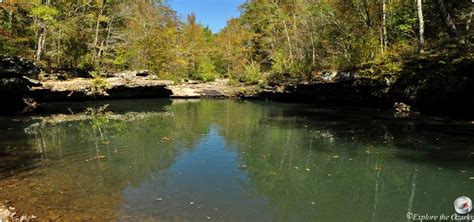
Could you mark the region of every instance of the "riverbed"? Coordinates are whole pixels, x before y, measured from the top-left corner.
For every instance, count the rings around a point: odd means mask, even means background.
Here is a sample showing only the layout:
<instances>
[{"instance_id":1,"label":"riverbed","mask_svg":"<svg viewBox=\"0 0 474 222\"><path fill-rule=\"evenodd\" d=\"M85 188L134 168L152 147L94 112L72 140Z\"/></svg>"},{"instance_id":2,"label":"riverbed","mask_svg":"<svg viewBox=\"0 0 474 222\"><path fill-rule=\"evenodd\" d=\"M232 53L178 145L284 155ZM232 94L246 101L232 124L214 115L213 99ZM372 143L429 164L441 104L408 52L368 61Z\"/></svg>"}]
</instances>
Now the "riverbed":
<instances>
[{"instance_id":1,"label":"riverbed","mask_svg":"<svg viewBox=\"0 0 474 222\"><path fill-rule=\"evenodd\" d=\"M454 213L453 202L459 196L474 196L474 124L441 118L416 116L407 118L396 118L391 112L369 109L221 99L210 100L202 99L189 100L144 99L78 103L45 103L33 116L0 116L0 199L24 213L37 216L39 220L147 221L404 221L408 212L437 215Z\"/></svg>"}]
</instances>

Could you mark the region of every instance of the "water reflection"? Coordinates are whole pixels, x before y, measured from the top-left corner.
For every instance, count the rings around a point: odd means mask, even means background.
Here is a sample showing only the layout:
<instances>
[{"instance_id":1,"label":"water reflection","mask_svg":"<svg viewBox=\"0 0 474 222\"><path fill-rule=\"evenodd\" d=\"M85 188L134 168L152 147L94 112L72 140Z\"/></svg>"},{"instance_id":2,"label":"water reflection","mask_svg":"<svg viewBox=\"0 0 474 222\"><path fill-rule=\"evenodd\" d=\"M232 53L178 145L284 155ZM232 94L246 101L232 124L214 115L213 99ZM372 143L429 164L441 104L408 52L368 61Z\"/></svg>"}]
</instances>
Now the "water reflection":
<instances>
[{"instance_id":1,"label":"water reflection","mask_svg":"<svg viewBox=\"0 0 474 222\"><path fill-rule=\"evenodd\" d=\"M473 150L469 143L474 136L474 128L470 125L431 119L395 119L388 113L370 110L356 110L344 108L322 109L314 106L222 100L184 101L140 100L86 104L80 107L76 104L45 107L54 114L45 113L35 118L25 118L13 124L11 119L0 120L2 131L12 127L8 134L2 135L2 147L22 143L26 150L12 154L8 149L0 150L0 157L11 160L19 154L38 153L37 155L26 155L32 164L18 165L14 160L1 165L0 198L12 200L18 207L28 212L33 212L43 218L57 219L98 220L106 218L113 220L204 220L215 219L227 221L303 221L325 220L378 221L404 220L407 211L435 214L451 214L453 200L461 195L474 196Z\"/></svg>"}]
</instances>

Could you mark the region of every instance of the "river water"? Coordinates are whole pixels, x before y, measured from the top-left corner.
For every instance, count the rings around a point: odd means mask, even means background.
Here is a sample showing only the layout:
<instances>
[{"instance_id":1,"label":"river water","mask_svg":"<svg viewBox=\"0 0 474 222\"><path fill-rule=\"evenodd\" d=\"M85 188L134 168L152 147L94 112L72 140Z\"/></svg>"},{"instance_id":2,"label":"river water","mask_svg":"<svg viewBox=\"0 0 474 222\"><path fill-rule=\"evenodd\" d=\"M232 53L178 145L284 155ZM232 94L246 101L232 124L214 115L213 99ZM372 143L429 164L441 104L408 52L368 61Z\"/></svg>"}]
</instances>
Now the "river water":
<instances>
[{"instance_id":1,"label":"river water","mask_svg":"<svg viewBox=\"0 0 474 222\"><path fill-rule=\"evenodd\" d=\"M391 112L351 108L323 107L312 105L226 100L170 100L152 99L97 102L76 104L60 103L43 106L40 112L32 116L0 117L0 201L5 201L26 213L37 215L41 220L144 221L405 221L408 212L433 215L454 214L453 201L460 196L474 196L474 124L430 117L395 118Z\"/></svg>"}]
</instances>

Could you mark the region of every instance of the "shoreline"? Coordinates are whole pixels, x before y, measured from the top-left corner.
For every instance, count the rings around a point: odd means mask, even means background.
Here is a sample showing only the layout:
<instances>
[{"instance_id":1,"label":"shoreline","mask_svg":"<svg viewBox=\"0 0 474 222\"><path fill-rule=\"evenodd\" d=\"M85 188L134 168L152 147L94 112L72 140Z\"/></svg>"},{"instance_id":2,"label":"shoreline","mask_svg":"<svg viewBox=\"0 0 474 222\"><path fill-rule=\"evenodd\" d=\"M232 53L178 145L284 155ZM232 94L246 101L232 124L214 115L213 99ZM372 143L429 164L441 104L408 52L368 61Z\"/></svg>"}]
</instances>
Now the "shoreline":
<instances>
[{"instance_id":1,"label":"shoreline","mask_svg":"<svg viewBox=\"0 0 474 222\"><path fill-rule=\"evenodd\" d=\"M469 111L460 112L448 106L444 106L445 109L434 109L430 107L419 106L418 101L400 97L396 94L400 89L385 81L357 78L338 80L322 80L301 82L297 84L286 84L271 86L267 86L236 84L230 84L228 79L221 79L211 82L204 82L190 81L178 84L169 80L156 80L145 77L136 76L127 78L115 77L104 78L108 85L103 93L90 93L93 85L93 79L77 78L62 81L54 80L40 81L37 86L33 86L30 95L39 104L59 102L79 102L109 100L154 98L185 99L217 99L228 98L262 100L269 100L277 102L283 102L337 106L362 107L379 109L396 110L393 105L398 102L403 102L413 107L417 114L420 110L423 115L450 117L465 119L473 118ZM413 113L404 113L409 115Z\"/></svg>"}]
</instances>

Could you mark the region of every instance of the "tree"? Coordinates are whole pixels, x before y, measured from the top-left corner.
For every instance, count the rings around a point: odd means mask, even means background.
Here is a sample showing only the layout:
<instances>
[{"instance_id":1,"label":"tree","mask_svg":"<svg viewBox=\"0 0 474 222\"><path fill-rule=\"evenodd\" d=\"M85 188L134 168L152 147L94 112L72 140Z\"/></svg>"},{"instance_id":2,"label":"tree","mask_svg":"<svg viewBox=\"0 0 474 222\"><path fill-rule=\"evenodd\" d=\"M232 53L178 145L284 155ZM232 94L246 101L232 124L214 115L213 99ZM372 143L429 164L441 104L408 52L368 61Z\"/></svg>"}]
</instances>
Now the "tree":
<instances>
[{"instance_id":1,"label":"tree","mask_svg":"<svg viewBox=\"0 0 474 222\"><path fill-rule=\"evenodd\" d=\"M417 0L417 6L419 25L419 51L422 52L423 52L425 43L424 36L424 20L423 15L422 0Z\"/></svg>"},{"instance_id":2,"label":"tree","mask_svg":"<svg viewBox=\"0 0 474 222\"><path fill-rule=\"evenodd\" d=\"M53 7L50 6L49 0L43 0L41 4L31 9L31 16L35 19L35 23L37 23L37 32L38 37L36 49L35 60L40 61L44 51L46 40L47 35L48 27L56 22L56 16L58 15L58 11Z\"/></svg>"},{"instance_id":3,"label":"tree","mask_svg":"<svg viewBox=\"0 0 474 222\"><path fill-rule=\"evenodd\" d=\"M440 15L440 18L443 25L446 31L451 38L456 39L460 37L453 19L452 18L446 7L444 0L435 0L433 1Z\"/></svg>"}]
</instances>

